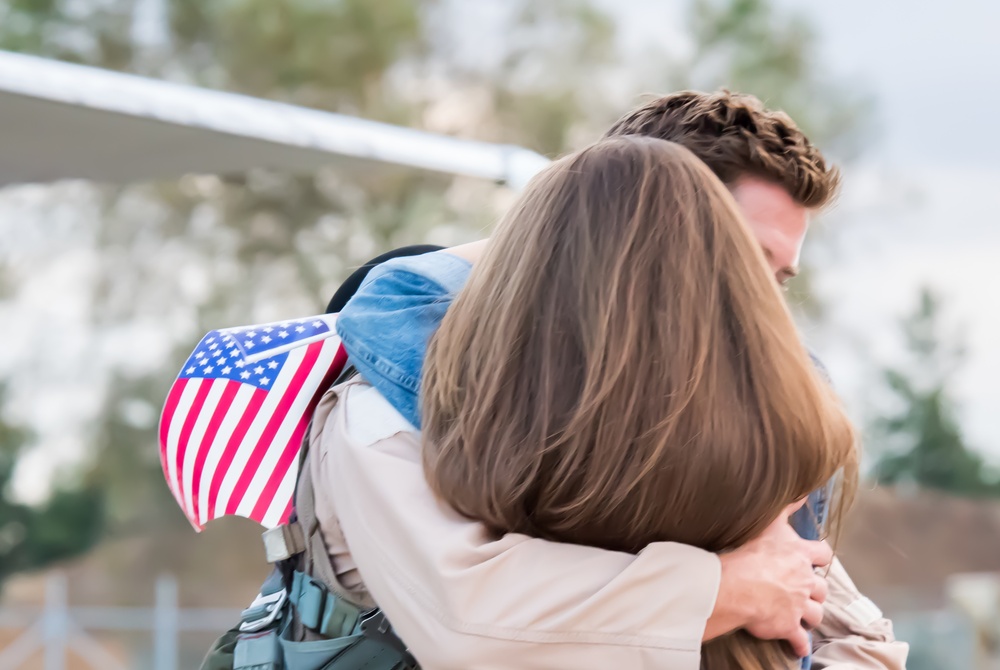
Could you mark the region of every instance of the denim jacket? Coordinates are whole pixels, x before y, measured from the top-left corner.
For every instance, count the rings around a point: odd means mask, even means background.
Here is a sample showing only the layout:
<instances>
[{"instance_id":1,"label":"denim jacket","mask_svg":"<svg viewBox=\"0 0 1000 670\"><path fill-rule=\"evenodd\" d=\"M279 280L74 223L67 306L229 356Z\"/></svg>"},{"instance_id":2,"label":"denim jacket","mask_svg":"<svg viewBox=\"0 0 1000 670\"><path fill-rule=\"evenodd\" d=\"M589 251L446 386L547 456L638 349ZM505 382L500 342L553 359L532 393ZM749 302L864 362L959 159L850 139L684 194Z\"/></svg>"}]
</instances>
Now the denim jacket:
<instances>
[{"instance_id":1,"label":"denim jacket","mask_svg":"<svg viewBox=\"0 0 1000 670\"><path fill-rule=\"evenodd\" d=\"M471 268L470 262L445 252L435 252L430 254L392 259L374 268L356 293L339 314L336 327L351 362L362 376L375 388L415 427L420 428L419 395L423 364L429 339L440 324L451 303L468 278ZM832 487L828 485L810 495L806 506L792 517L791 524L804 539L816 539L820 536ZM803 660L803 668L810 668L809 658Z\"/></svg>"}]
</instances>

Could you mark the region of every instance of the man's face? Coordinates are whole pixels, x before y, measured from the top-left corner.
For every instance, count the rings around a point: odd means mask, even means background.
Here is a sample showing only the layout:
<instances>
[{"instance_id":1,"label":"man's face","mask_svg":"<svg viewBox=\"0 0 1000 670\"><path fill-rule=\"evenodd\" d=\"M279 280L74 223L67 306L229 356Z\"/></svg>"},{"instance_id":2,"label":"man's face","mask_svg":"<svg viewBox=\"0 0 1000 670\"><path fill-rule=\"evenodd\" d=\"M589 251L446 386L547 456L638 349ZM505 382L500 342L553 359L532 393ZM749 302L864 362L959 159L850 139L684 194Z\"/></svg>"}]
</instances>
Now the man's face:
<instances>
[{"instance_id":1,"label":"man's face","mask_svg":"<svg viewBox=\"0 0 1000 670\"><path fill-rule=\"evenodd\" d=\"M797 274L800 254L807 230L809 210L795 201L783 187L759 178L749 176L740 178L730 186L730 190L754 235L761 246L777 281L782 285Z\"/></svg>"}]
</instances>

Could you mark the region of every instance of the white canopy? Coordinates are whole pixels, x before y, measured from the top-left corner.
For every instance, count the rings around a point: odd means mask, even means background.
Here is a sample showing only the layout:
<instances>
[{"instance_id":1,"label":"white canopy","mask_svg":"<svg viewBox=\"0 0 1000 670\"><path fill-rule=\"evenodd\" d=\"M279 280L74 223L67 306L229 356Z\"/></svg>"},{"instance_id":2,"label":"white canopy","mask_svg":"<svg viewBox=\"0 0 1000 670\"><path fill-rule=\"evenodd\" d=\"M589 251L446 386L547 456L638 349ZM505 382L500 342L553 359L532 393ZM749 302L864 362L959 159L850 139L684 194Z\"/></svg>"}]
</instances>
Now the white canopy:
<instances>
[{"instance_id":1,"label":"white canopy","mask_svg":"<svg viewBox=\"0 0 1000 670\"><path fill-rule=\"evenodd\" d=\"M119 183L174 177L187 173L232 173L263 166L304 172L339 162L372 161L494 180L519 188L549 162L545 157L520 147L463 140L259 99L0 51L0 185L76 178Z\"/></svg>"}]
</instances>

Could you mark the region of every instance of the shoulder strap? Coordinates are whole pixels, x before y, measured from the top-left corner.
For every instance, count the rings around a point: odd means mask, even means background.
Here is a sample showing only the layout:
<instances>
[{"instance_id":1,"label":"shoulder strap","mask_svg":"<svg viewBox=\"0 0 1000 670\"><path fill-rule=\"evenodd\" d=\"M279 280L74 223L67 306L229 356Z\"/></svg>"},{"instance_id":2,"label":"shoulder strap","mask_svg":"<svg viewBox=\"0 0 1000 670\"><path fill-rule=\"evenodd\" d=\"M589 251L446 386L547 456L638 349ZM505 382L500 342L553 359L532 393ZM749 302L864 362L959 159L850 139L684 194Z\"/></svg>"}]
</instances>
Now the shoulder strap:
<instances>
[{"instance_id":1,"label":"shoulder strap","mask_svg":"<svg viewBox=\"0 0 1000 670\"><path fill-rule=\"evenodd\" d=\"M295 507L304 542L304 566L307 572L315 576L327 585L328 589L338 597L350 601L347 591L340 582L333 567L323 540L315 512L315 502L313 484L309 466L309 454L304 446L302 463L296 496Z\"/></svg>"}]
</instances>

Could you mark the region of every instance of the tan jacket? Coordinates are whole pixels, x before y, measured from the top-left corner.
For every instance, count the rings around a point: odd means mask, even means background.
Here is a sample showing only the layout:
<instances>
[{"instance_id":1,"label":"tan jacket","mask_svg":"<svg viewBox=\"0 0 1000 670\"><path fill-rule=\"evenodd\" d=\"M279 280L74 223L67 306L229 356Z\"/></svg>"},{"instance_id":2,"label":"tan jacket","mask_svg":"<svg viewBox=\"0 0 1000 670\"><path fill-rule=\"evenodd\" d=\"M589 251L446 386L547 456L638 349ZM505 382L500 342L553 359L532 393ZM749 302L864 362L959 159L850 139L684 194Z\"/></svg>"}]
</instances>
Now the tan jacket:
<instances>
[{"instance_id":1,"label":"tan jacket","mask_svg":"<svg viewBox=\"0 0 1000 670\"><path fill-rule=\"evenodd\" d=\"M312 436L311 474L315 481L316 512L339 576L363 601L378 603L425 670L595 668L661 668L698 670L702 634L715 602L721 567L715 555L683 544L654 543L636 555L546 541L515 534L492 538L481 525L466 519L436 500L425 481L421 464L419 433L370 386L352 381L328 392L317 409ZM906 645L893 641L889 622L852 603L862 598L839 565L831 576L830 607L821 634L835 639L819 641L813 667L833 669L905 668Z\"/></svg>"}]
</instances>

